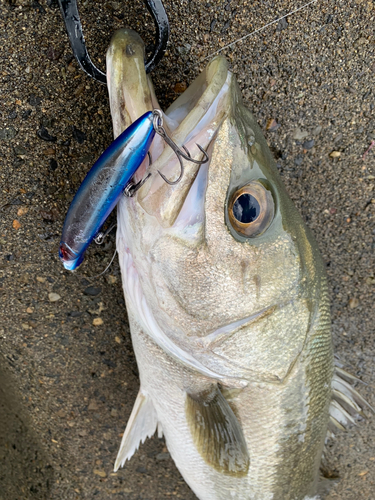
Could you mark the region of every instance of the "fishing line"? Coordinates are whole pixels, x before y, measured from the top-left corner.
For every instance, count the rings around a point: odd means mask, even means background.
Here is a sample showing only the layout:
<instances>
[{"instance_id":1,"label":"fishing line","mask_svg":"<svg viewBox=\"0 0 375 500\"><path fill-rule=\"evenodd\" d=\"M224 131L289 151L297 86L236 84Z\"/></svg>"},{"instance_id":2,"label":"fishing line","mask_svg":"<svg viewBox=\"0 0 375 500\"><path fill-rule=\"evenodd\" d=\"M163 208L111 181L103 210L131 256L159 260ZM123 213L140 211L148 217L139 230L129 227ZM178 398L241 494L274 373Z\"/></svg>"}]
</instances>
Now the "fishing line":
<instances>
[{"instance_id":1,"label":"fishing line","mask_svg":"<svg viewBox=\"0 0 375 500\"><path fill-rule=\"evenodd\" d=\"M93 276L86 277L90 279L94 279L99 277L103 275L104 275L111 265L112 264L116 254L117 253L117 249L116 249L109 263L105 269L100 274Z\"/></svg>"},{"instance_id":2,"label":"fishing line","mask_svg":"<svg viewBox=\"0 0 375 500\"><path fill-rule=\"evenodd\" d=\"M74 275L78 277L87 279L92 280L97 278L100 277L105 274L112 264L116 255L117 251L117 249L116 248L109 263L104 270L99 274L93 276L89 276L80 274L75 274L74 272Z\"/></svg>"},{"instance_id":3,"label":"fishing line","mask_svg":"<svg viewBox=\"0 0 375 500\"><path fill-rule=\"evenodd\" d=\"M257 29L250 33L249 33L229 44L210 54L198 62L202 62L221 52L226 49L251 36L262 31L272 25L304 9L318 0L311 0L311 1L279 18L267 24L262 27Z\"/></svg>"}]
</instances>

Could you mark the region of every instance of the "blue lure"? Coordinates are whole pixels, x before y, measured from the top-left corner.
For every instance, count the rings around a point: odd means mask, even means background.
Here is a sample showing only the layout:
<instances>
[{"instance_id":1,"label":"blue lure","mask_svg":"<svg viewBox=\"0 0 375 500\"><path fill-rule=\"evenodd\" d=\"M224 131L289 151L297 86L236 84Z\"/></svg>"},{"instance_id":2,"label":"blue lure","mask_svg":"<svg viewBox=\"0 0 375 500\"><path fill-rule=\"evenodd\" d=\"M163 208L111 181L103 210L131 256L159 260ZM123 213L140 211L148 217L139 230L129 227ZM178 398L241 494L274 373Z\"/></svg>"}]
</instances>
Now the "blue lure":
<instances>
[{"instance_id":1,"label":"blue lure","mask_svg":"<svg viewBox=\"0 0 375 500\"><path fill-rule=\"evenodd\" d=\"M59 251L59 257L66 269L73 270L77 268L83 260L85 251L95 237L117 203L131 179L145 158L148 152L155 134L153 122L153 111L144 114L127 128L104 152L89 171L77 192L70 206L64 223Z\"/></svg>"}]
</instances>

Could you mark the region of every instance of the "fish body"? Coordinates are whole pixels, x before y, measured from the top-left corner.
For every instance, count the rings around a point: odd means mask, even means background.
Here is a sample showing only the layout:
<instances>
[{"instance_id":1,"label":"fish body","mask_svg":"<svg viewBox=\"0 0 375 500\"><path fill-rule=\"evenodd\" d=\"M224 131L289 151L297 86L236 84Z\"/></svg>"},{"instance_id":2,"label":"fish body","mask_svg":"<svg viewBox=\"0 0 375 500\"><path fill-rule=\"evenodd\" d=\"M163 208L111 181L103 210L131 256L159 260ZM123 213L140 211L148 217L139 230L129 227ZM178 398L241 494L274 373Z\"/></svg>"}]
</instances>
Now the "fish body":
<instances>
[{"instance_id":1,"label":"fish body","mask_svg":"<svg viewBox=\"0 0 375 500\"><path fill-rule=\"evenodd\" d=\"M332 383L354 408L353 392L334 370L328 291L324 266L314 239L286 192L267 144L252 114L243 106L238 86L224 58L217 56L165 113L164 122L177 146L185 145L197 160L201 155L196 142L209 152L210 162L204 165L187 164L182 180L176 185L167 185L156 174L130 199L121 199L118 208L117 246L132 339L140 376L140 390L124 434L115 466L116 471L149 435L164 434L169 451L182 475L200 500L306 500L317 495L320 462L329 424L332 420ZM114 35L107 53L107 75L115 137L140 114L159 106L150 80L143 71L144 50L139 35L129 30L120 30ZM179 168L172 152L156 137L151 149L154 161L150 171L160 170L169 177ZM335 402L336 420L343 423L347 417L339 404Z\"/></svg>"},{"instance_id":2,"label":"fish body","mask_svg":"<svg viewBox=\"0 0 375 500\"><path fill-rule=\"evenodd\" d=\"M149 149L155 133L153 125L153 115L151 111L146 113L124 130L104 152L89 171L77 192L70 206L64 223L60 245L59 256L66 269L73 270L77 268L83 260L85 251L100 229L117 203L127 185L145 158Z\"/></svg>"}]
</instances>

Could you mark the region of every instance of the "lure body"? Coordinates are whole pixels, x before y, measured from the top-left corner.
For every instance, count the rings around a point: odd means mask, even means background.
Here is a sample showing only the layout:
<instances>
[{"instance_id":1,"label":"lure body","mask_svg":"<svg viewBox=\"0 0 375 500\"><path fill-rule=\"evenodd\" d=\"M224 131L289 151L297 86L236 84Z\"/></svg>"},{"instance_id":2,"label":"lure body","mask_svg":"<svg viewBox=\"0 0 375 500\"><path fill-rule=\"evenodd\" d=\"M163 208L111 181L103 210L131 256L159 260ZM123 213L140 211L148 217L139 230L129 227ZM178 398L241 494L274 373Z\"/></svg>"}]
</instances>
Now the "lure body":
<instances>
[{"instance_id":1,"label":"lure body","mask_svg":"<svg viewBox=\"0 0 375 500\"><path fill-rule=\"evenodd\" d=\"M153 125L153 113L149 110L124 131L105 151L91 168L77 192L70 206L64 223L59 252L60 259L67 270L74 270L81 264L86 250L119 200L125 188L145 158L149 149L155 133Z\"/></svg>"}]
</instances>

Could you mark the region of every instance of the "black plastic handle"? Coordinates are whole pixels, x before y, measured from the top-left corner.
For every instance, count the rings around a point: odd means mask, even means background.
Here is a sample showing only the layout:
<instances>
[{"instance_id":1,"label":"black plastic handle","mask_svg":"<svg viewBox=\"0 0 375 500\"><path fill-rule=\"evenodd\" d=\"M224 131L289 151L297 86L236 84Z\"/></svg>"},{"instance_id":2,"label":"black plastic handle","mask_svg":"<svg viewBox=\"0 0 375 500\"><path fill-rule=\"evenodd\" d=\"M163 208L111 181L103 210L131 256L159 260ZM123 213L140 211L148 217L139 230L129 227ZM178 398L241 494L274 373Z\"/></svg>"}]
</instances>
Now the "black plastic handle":
<instances>
[{"instance_id":1,"label":"black plastic handle","mask_svg":"<svg viewBox=\"0 0 375 500\"><path fill-rule=\"evenodd\" d=\"M106 84L106 75L93 64L87 51L84 38L77 5L77 0L58 0L63 18L69 38L73 53L82 69L91 77L102 83ZM147 74L154 69L165 53L169 37L169 24L167 15L165 9L161 0L145 0L146 5L154 20L156 28L156 40L154 53L150 57L145 64Z\"/></svg>"}]
</instances>

